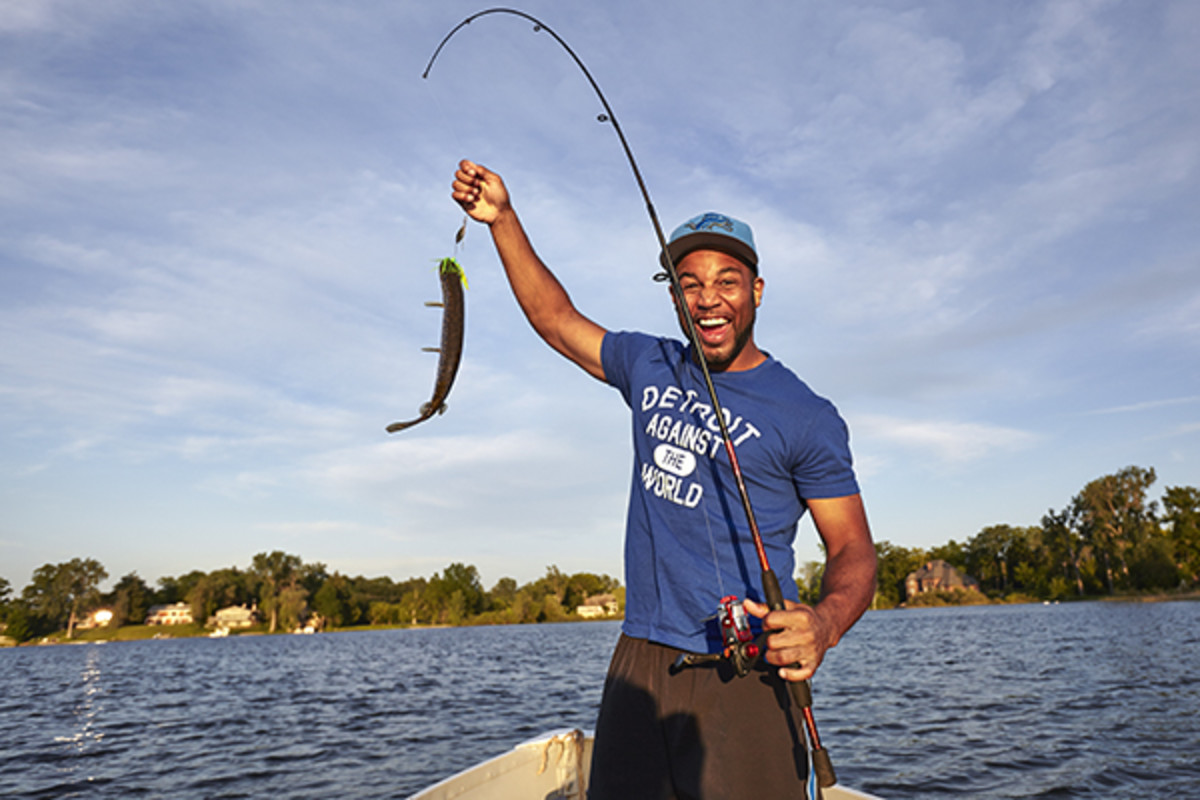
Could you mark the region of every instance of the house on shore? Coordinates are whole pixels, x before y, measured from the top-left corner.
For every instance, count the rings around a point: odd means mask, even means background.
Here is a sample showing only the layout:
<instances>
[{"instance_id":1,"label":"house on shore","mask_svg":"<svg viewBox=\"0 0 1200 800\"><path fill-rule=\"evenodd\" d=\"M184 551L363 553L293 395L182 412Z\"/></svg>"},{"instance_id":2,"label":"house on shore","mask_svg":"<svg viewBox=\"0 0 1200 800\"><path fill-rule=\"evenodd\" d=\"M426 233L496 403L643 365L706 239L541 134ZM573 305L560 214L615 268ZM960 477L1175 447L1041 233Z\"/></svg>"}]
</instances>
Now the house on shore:
<instances>
[{"instance_id":1,"label":"house on shore","mask_svg":"<svg viewBox=\"0 0 1200 800\"><path fill-rule=\"evenodd\" d=\"M600 594L586 598L583 604L576 607L575 612L578 616L587 619L618 615L619 607L616 597L611 594Z\"/></svg>"},{"instance_id":2,"label":"house on shore","mask_svg":"<svg viewBox=\"0 0 1200 800\"><path fill-rule=\"evenodd\" d=\"M927 562L919 569L908 574L905 580L906 598L911 599L921 594L938 591L979 591L980 587L978 581L941 559L935 559Z\"/></svg>"},{"instance_id":3,"label":"house on shore","mask_svg":"<svg viewBox=\"0 0 1200 800\"><path fill-rule=\"evenodd\" d=\"M144 625L180 625L193 623L193 618L190 606L185 601L172 604L152 606L149 610Z\"/></svg>"},{"instance_id":4,"label":"house on shore","mask_svg":"<svg viewBox=\"0 0 1200 800\"><path fill-rule=\"evenodd\" d=\"M108 607L101 607L93 610L75 623L75 630L85 630L108 626L112 621L114 617L114 613L112 609Z\"/></svg>"},{"instance_id":5,"label":"house on shore","mask_svg":"<svg viewBox=\"0 0 1200 800\"><path fill-rule=\"evenodd\" d=\"M212 627L228 629L239 629L248 628L257 623L258 617L256 605L248 608L244 605L230 606L217 610L213 616L207 621L207 627Z\"/></svg>"}]
</instances>

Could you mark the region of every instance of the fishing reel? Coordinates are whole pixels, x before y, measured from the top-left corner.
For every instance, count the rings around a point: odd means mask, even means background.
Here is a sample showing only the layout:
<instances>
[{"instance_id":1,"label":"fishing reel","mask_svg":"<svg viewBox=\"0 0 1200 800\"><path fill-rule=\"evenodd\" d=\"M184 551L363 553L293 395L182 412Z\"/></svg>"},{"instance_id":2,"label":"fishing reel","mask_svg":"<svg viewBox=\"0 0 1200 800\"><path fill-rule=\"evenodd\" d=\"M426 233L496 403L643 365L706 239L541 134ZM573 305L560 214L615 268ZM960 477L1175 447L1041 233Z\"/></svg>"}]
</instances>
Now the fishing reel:
<instances>
[{"instance_id":1,"label":"fishing reel","mask_svg":"<svg viewBox=\"0 0 1200 800\"><path fill-rule=\"evenodd\" d=\"M769 632L765 631L755 636L750 627L748 617L741 601L734 594L720 598L716 618L721 631L724 647L722 653L704 654L686 653L679 656L673 665L674 669L710 662L726 661L732 665L739 678L748 675L767 650L766 642Z\"/></svg>"}]
</instances>

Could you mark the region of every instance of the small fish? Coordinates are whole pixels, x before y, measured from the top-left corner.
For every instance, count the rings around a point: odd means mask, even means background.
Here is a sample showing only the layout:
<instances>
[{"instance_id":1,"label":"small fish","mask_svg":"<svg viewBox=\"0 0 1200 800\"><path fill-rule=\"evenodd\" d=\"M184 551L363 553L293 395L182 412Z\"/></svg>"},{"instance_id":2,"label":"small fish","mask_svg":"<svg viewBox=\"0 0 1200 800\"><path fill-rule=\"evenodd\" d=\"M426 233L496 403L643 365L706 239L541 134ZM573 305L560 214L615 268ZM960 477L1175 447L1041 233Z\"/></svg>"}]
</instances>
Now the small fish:
<instances>
[{"instance_id":1,"label":"small fish","mask_svg":"<svg viewBox=\"0 0 1200 800\"><path fill-rule=\"evenodd\" d=\"M442 302L426 302L427 306L444 308L440 348L423 348L427 351L440 353L439 362L432 399L420 407L420 416L410 421L392 423L385 428L390 434L415 425L437 414L443 413L447 407L445 401L458 370L463 346L465 319L465 305L463 291L467 284L462 266L453 258L444 258L439 261L437 269L440 276L443 298Z\"/></svg>"}]
</instances>

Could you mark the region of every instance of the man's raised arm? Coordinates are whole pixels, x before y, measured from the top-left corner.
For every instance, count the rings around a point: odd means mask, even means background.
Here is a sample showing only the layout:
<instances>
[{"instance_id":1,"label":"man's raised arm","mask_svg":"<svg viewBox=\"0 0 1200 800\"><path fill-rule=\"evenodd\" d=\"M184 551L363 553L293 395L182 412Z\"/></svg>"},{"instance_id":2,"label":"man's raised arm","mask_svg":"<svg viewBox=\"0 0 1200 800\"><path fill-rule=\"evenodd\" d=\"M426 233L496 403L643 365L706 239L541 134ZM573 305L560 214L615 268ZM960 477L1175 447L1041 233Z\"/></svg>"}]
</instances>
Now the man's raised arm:
<instances>
[{"instance_id":1,"label":"man's raised arm","mask_svg":"<svg viewBox=\"0 0 1200 800\"><path fill-rule=\"evenodd\" d=\"M601 359L601 345L605 330L578 312L564 288L536 254L511 204L507 190L499 175L465 159L460 163L455 175L452 197L472 218L489 226L494 243L517 301L533 328L549 345L598 379L605 380Z\"/></svg>"}]
</instances>

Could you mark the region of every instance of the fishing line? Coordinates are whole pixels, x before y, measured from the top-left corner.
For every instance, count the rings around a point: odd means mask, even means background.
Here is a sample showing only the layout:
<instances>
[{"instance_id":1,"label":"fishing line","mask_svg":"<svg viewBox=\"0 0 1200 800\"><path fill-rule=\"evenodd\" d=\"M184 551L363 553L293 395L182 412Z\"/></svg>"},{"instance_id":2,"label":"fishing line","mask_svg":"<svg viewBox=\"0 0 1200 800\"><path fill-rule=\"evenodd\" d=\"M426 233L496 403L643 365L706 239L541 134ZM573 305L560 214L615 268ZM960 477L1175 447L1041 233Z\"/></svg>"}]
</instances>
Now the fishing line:
<instances>
[{"instance_id":1,"label":"fishing line","mask_svg":"<svg viewBox=\"0 0 1200 800\"><path fill-rule=\"evenodd\" d=\"M678 306L685 311L688 307L673 258L643 177L614 112L597 83L581 59L557 33L536 18L520 10L503 7L487 9L469 16L452 29L438 45L422 74L422 79L427 79L439 55L456 33L479 18L494 14L508 14L522 18L533 24L535 33L546 32L563 48L581 70L605 110L596 117L599 122L611 124L625 153L643 199L658 241L663 264ZM702 376L720 432L762 572L764 598L772 610L783 610L785 606L778 580L770 566L726 420L692 316L688 313L681 313L686 334ZM811 690L809 681L787 681L793 698L801 709L813 758L813 769L821 786L832 786L837 781L827 754L820 746L811 709Z\"/></svg>"},{"instance_id":2,"label":"fishing line","mask_svg":"<svg viewBox=\"0 0 1200 800\"><path fill-rule=\"evenodd\" d=\"M716 543L713 534L709 517L706 509L702 515L704 519L713 559L714 569L717 579L719 597L726 597L726 592L723 583L723 579L720 568L720 561L718 556ZM706 498L704 501L706 508L709 501Z\"/></svg>"},{"instance_id":3,"label":"fishing line","mask_svg":"<svg viewBox=\"0 0 1200 800\"><path fill-rule=\"evenodd\" d=\"M457 126L452 123L452 119L429 83L422 81L427 93L436 107L438 112L445 122L441 129L450 131L459 152L467 152L463 141L457 133ZM469 222L469 215L464 215L461 227L456 231L453 255L456 257L460 256Z\"/></svg>"}]
</instances>

